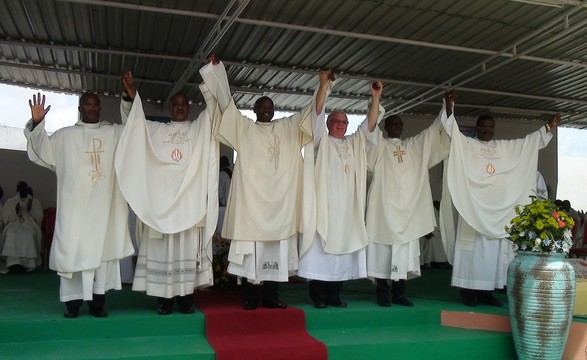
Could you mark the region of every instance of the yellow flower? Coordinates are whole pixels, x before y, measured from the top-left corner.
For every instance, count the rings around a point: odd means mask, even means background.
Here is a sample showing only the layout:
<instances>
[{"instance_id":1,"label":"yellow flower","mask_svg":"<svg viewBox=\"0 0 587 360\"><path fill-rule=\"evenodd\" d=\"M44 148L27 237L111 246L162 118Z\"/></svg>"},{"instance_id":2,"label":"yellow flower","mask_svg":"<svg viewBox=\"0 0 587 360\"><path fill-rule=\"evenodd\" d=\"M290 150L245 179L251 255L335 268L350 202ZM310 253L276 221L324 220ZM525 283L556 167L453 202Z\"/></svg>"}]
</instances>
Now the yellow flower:
<instances>
[{"instance_id":1,"label":"yellow flower","mask_svg":"<svg viewBox=\"0 0 587 360\"><path fill-rule=\"evenodd\" d=\"M567 253L572 245L572 240L569 229L573 228L574 222L563 210L559 208L549 199L538 196L531 196L531 203L524 205L518 205L514 208L516 215L511 221L511 227L504 227L514 245L515 251L534 251L542 253Z\"/></svg>"},{"instance_id":2,"label":"yellow flower","mask_svg":"<svg viewBox=\"0 0 587 360\"><path fill-rule=\"evenodd\" d=\"M544 228L544 222L543 224L542 220L537 220L535 223L535 225L536 229L541 230Z\"/></svg>"}]
</instances>

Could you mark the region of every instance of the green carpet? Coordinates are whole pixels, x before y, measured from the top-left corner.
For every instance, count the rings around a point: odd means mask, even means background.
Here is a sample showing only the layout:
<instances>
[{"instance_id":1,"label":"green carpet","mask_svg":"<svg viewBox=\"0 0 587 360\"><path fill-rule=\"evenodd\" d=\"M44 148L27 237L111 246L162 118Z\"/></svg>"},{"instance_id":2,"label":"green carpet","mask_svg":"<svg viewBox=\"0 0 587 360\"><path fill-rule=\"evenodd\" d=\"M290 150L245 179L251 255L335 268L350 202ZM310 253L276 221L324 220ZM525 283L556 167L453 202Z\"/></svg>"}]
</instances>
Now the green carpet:
<instances>
[{"instance_id":1,"label":"green carpet","mask_svg":"<svg viewBox=\"0 0 587 360\"><path fill-rule=\"evenodd\" d=\"M37 272L20 275L0 275L0 359L178 359L214 359L215 355L204 334L204 316L198 312L192 315L176 314L169 316L159 316L156 312L156 300L141 293L133 292L128 287L120 291L112 291L108 293L106 306L109 314L108 318L95 318L88 314L86 305L82 306L79 319L65 319L62 315L65 306L58 301L58 276L52 272Z\"/></svg>"},{"instance_id":2,"label":"green carpet","mask_svg":"<svg viewBox=\"0 0 587 360\"><path fill-rule=\"evenodd\" d=\"M200 312L190 315L174 313L170 316L157 316L155 299L126 288L108 293L106 306L109 313L109 318L100 319L89 316L85 304L78 319L65 319L62 315L65 306L58 301L58 276L52 272L37 272L21 275L0 275L0 359L214 359L215 355L204 334L204 316ZM341 360L354 359L515 359L511 334L444 327L440 326L440 311L471 311L503 315L507 315L507 308L478 307L473 309L458 303L458 289L450 287L450 270L424 270L422 277L408 281L406 294L416 305L411 308L394 305L389 308L381 308L375 302L374 287L368 279L346 282L342 298L350 304L346 309L333 308L315 309L309 300L306 283L280 285L281 300L305 311L308 333L328 346L329 359ZM505 302L505 294L496 295Z\"/></svg>"}]
</instances>

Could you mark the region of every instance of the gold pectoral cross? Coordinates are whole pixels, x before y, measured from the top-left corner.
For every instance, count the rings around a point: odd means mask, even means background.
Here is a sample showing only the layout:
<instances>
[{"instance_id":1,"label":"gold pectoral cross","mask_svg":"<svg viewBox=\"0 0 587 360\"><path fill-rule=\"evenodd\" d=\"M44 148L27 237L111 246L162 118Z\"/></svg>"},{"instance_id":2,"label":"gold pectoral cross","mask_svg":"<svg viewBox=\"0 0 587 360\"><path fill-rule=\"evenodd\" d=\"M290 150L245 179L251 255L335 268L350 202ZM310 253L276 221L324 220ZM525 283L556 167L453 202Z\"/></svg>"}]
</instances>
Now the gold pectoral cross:
<instances>
[{"instance_id":1,"label":"gold pectoral cross","mask_svg":"<svg viewBox=\"0 0 587 360\"><path fill-rule=\"evenodd\" d=\"M405 150L402 150L400 145L398 145L397 144L396 149L393 154L397 157L398 163L403 163L403 157L406 153Z\"/></svg>"},{"instance_id":2,"label":"gold pectoral cross","mask_svg":"<svg viewBox=\"0 0 587 360\"><path fill-rule=\"evenodd\" d=\"M93 187L97 182L97 181L106 178L103 174L103 170L101 166L101 156L100 154L104 152L102 149L103 144L102 144L101 140L97 138L92 139L93 150L85 153L90 154L90 158L92 165L92 171L90 171L88 175L90 175Z\"/></svg>"}]
</instances>

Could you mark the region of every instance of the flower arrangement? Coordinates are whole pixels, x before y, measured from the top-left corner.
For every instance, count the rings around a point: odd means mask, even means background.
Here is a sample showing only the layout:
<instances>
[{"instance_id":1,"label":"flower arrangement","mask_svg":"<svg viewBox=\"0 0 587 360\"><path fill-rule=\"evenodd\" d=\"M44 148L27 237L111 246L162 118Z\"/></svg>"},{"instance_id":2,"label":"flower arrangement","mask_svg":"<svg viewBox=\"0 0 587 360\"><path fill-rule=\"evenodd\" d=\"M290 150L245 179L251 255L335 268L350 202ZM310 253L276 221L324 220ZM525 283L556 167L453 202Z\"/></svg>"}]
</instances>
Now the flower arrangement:
<instances>
[{"instance_id":1,"label":"flower arrangement","mask_svg":"<svg viewBox=\"0 0 587 360\"><path fill-rule=\"evenodd\" d=\"M561 209L556 206L552 200L539 196L530 196L532 203L525 205L517 205L515 211L517 216L512 219L510 227L506 226L505 229L509 234L509 238L513 243L514 247L514 251L527 251L543 253L568 253L572 245L572 229L574 225L574 220Z\"/></svg>"}]
</instances>

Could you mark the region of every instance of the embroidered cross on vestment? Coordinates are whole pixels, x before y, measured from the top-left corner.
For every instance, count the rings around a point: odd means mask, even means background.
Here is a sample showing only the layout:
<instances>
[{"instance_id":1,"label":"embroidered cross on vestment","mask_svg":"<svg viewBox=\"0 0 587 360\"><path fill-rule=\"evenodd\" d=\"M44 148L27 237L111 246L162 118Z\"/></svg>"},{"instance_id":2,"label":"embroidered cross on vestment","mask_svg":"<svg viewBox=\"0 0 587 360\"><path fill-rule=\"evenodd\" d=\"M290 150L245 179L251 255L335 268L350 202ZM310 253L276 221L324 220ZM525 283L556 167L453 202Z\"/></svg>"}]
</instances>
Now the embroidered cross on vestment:
<instances>
[{"instance_id":1,"label":"embroidered cross on vestment","mask_svg":"<svg viewBox=\"0 0 587 360\"><path fill-rule=\"evenodd\" d=\"M406 153L405 150L402 150L400 145L398 145L397 144L396 149L393 154L397 157L398 163L403 163L403 157Z\"/></svg>"}]
</instances>

